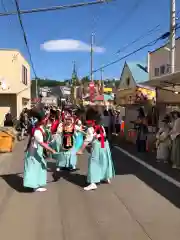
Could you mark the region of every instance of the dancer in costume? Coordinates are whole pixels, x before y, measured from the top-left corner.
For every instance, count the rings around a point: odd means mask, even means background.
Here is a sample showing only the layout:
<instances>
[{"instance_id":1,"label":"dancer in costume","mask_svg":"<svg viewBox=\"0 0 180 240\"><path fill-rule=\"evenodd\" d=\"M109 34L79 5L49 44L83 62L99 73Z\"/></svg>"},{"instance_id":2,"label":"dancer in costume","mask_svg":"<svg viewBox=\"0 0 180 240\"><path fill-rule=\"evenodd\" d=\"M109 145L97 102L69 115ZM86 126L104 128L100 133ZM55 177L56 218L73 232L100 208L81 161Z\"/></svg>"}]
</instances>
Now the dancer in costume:
<instances>
[{"instance_id":1,"label":"dancer in costume","mask_svg":"<svg viewBox=\"0 0 180 240\"><path fill-rule=\"evenodd\" d=\"M112 179L115 175L114 167L113 164L110 150L109 143L106 137L105 129L104 128L100 123L100 115L96 112L91 109L91 114L88 115L87 122L88 127L86 138L82 147L77 153L78 154L82 154L84 149L90 144L91 144L91 154L89 158L88 168L87 181L89 185L83 189L86 190L93 190L97 189L97 183L100 183L101 181L105 181L110 184L110 179Z\"/></svg>"},{"instance_id":2,"label":"dancer in costume","mask_svg":"<svg viewBox=\"0 0 180 240\"><path fill-rule=\"evenodd\" d=\"M75 129L72 117L67 117L66 115L66 117L63 124L59 124L61 125L58 127L58 134L62 136L61 141L60 139L56 140L58 139L54 140L57 142L58 140L60 144L61 144L57 150L60 153L55 155L55 158L57 162L57 169L55 170L59 171L60 169L61 168L71 170L76 170L76 166L77 160L75 145Z\"/></svg>"},{"instance_id":3,"label":"dancer in costume","mask_svg":"<svg viewBox=\"0 0 180 240\"><path fill-rule=\"evenodd\" d=\"M44 128L43 128L47 120L45 114L43 113L36 113L36 117L38 120L35 127L32 132L29 143L27 147L26 152L24 166L24 179L23 183L24 187L34 189L34 191L38 191L41 192L46 191L46 188L45 188L47 180L47 171L46 162L44 158L44 154L43 150L45 149L53 153L56 153L53 149L49 147L45 141L45 133Z\"/></svg>"},{"instance_id":4,"label":"dancer in costume","mask_svg":"<svg viewBox=\"0 0 180 240\"><path fill-rule=\"evenodd\" d=\"M76 151L79 151L83 144L83 138L85 134L86 136L86 134L83 130L83 126L81 121L80 119L76 119L75 124L75 135L76 141L75 145Z\"/></svg>"}]
</instances>

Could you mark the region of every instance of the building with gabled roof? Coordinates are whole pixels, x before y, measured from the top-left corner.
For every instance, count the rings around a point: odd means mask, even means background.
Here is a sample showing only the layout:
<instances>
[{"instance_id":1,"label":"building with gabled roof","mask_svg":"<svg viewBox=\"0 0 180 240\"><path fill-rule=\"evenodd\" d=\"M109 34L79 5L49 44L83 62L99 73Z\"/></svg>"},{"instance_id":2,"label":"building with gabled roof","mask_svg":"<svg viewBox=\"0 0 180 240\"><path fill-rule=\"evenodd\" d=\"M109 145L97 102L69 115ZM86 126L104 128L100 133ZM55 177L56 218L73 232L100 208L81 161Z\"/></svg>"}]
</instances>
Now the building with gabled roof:
<instances>
[{"instance_id":1,"label":"building with gabled roof","mask_svg":"<svg viewBox=\"0 0 180 240\"><path fill-rule=\"evenodd\" d=\"M118 89L116 93L116 103L122 105L144 102L148 99L155 99L154 91L155 90L140 84L147 81L149 76L148 73L147 68L145 64L141 62L125 62L121 75Z\"/></svg>"},{"instance_id":2,"label":"building with gabled roof","mask_svg":"<svg viewBox=\"0 0 180 240\"><path fill-rule=\"evenodd\" d=\"M145 64L141 62L125 62L123 69L121 73L119 87L119 89L124 89L131 88L135 87L138 83L140 83L144 82L148 80L148 74L147 69Z\"/></svg>"}]
</instances>

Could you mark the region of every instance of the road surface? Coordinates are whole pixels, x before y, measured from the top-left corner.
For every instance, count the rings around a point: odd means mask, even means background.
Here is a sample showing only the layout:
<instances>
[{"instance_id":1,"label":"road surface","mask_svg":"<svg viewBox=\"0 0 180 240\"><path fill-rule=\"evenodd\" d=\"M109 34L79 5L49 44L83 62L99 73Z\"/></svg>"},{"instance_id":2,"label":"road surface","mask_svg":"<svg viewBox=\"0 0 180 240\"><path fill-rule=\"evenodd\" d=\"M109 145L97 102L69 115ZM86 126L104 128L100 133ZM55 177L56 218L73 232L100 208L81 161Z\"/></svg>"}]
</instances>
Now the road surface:
<instances>
[{"instance_id":1,"label":"road surface","mask_svg":"<svg viewBox=\"0 0 180 240\"><path fill-rule=\"evenodd\" d=\"M1 171L0 186L1 191L0 198L0 239L9 240L15 239L22 240L95 240L147 240L151 239L156 240L180 240L180 189L172 183L147 168L122 152L118 149L114 148L112 152L117 174L111 185L104 184L100 185L96 191L88 192L83 191L82 187L85 185L87 165L87 152L84 156L80 157L78 167L81 169L75 173L64 173L58 182L53 182L51 170L55 167L53 162L49 162L48 183L48 191L43 193L24 193L22 187L23 161L23 154L24 144L22 141L16 148L12 156L11 153L5 157L0 157L0 173Z\"/></svg>"}]
</instances>

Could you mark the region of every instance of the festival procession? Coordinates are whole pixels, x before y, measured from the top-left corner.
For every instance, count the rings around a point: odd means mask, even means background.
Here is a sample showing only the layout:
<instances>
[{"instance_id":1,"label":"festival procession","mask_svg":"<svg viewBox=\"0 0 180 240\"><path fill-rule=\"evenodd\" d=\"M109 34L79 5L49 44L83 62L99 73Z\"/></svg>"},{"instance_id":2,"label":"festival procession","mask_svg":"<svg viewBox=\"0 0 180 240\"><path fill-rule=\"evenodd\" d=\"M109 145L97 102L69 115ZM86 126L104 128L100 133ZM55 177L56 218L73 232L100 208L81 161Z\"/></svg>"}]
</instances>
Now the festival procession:
<instances>
[{"instance_id":1,"label":"festival procession","mask_svg":"<svg viewBox=\"0 0 180 240\"><path fill-rule=\"evenodd\" d=\"M90 148L90 155L88 160L87 179L87 185L83 189L87 191L97 189L98 184L102 182L111 183L111 179L115 176L115 173L108 138L105 130L101 123L101 116L99 112L91 107L89 107L86 112L85 122L79 114L70 110L63 110L52 108L49 111L33 109L31 111L31 117L35 120L35 124L31 127L29 141L25 151L24 176L23 184L25 188L31 188L33 191L42 192L46 191L47 181L47 164L48 158L54 159L56 163L56 172L53 173L54 179L56 181L61 177L61 171L69 171L69 175L72 171L76 171L78 163L78 156L83 154L86 148Z\"/></svg>"},{"instance_id":2,"label":"festival procession","mask_svg":"<svg viewBox=\"0 0 180 240\"><path fill-rule=\"evenodd\" d=\"M180 1L174 0L143 1L139 0L28 0L0 0L0 27L1 31L0 44L0 240L180 240Z\"/></svg>"}]
</instances>

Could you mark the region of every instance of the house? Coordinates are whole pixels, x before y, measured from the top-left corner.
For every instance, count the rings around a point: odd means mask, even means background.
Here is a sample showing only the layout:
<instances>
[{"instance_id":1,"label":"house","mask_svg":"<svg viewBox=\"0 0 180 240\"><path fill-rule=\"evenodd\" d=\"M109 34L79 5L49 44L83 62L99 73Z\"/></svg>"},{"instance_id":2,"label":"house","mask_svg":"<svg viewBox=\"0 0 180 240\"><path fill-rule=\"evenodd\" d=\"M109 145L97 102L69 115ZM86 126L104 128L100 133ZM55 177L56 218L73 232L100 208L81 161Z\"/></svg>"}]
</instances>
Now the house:
<instances>
[{"instance_id":1,"label":"house","mask_svg":"<svg viewBox=\"0 0 180 240\"><path fill-rule=\"evenodd\" d=\"M31 88L30 75L30 66L23 56L18 50L8 49L0 49L0 114L0 123L2 123L5 114L10 110L14 118L18 118L21 112L24 107L30 107L31 91L30 86Z\"/></svg>"},{"instance_id":2,"label":"house","mask_svg":"<svg viewBox=\"0 0 180 240\"><path fill-rule=\"evenodd\" d=\"M131 88L135 87L138 83L141 83L148 80L148 73L145 64L140 62L125 62L121 75L120 80L119 89L124 89Z\"/></svg>"},{"instance_id":3,"label":"house","mask_svg":"<svg viewBox=\"0 0 180 240\"><path fill-rule=\"evenodd\" d=\"M116 103L119 104L125 105L126 104L132 104L136 99L137 91L142 90L142 86L139 84L141 83L148 80L148 75L147 70L144 64L139 62L125 62L123 69L121 74L120 81L118 89L116 93Z\"/></svg>"},{"instance_id":4,"label":"house","mask_svg":"<svg viewBox=\"0 0 180 240\"><path fill-rule=\"evenodd\" d=\"M163 75L170 74L171 69L170 66L170 45L168 44L166 44L157 49L153 51L148 53L148 65L149 79L151 79L163 76ZM177 38L176 41L176 47L175 52L176 50L175 63L175 72L176 72L180 71L180 38Z\"/></svg>"}]
</instances>

